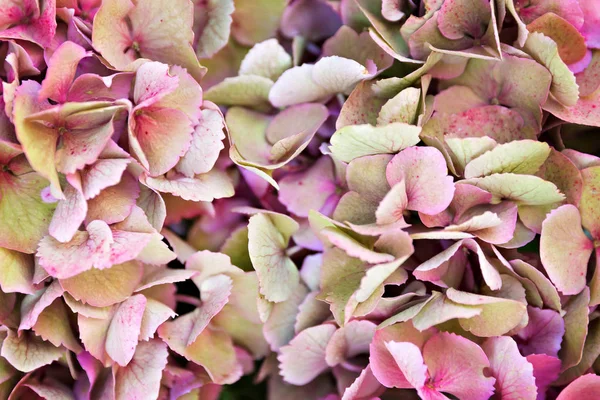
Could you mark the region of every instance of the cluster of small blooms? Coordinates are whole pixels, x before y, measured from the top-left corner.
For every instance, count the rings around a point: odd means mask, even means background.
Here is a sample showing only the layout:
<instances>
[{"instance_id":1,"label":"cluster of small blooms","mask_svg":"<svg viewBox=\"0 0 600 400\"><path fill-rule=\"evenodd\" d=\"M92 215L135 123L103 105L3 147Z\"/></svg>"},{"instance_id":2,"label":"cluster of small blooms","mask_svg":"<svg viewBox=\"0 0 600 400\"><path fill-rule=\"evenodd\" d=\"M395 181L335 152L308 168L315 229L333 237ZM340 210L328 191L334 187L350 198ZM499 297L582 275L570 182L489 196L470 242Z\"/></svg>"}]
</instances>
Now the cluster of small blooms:
<instances>
[{"instance_id":1,"label":"cluster of small blooms","mask_svg":"<svg viewBox=\"0 0 600 400\"><path fill-rule=\"evenodd\" d=\"M0 0L0 399L92 400L237 398L302 400L443 399L478 400L600 400L600 242L600 157L600 60L600 2L587 0Z\"/></svg>"}]
</instances>

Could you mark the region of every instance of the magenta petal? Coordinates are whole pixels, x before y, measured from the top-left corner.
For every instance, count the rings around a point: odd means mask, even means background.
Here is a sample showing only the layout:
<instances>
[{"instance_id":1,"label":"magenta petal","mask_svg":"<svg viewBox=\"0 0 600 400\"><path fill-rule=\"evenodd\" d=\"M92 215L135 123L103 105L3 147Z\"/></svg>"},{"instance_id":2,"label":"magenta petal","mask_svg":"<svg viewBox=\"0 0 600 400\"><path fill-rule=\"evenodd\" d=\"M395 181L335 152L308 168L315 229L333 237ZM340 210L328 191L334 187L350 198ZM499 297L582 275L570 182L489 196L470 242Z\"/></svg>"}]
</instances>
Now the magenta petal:
<instances>
[{"instance_id":1,"label":"magenta petal","mask_svg":"<svg viewBox=\"0 0 600 400\"><path fill-rule=\"evenodd\" d=\"M535 382L538 389L538 393L537 400L545 400L547 387L558 378L561 368L561 363L560 359L543 354L533 354L526 357L528 362L533 365L533 373L535 378Z\"/></svg>"},{"instance_id":2,"label":"magenta petal","mask_svg":"<svg viewBox=\"0 0 600 400\"><path fill-rule=\"evenodd\" d=\"M404 175L408 200L408 209L431 215L439 213L446 209L452 200L455 188L452 177L447 176L448 171L444 157L438 150L432 147L409 147L397 154L389 163L386 170L387 181L392 186L401 181Z\"/></svg>"},{"instance_id":3,"label":"magenta petal","mask_svg":"<svg viewBox=\"0 0 600 400\"><path fill-rule=\"evenodd\" d=\"M57 25L56 20L56 4L55 0L44 0L40 1L24 1L23 8L14 7L15 13L9 13L4 7L4 1L1 7L0 13L7 16L6 20L2 17L0 26L9 28L1 31L0 32L0 39L15 39L29 41L36 43L41 46L45 47L49 46L56 32ZM33 7L37 8L34 10L30 9ZM12 2L7 4L14 4ZM13 16L12 20L9 19Z\"/></svg>"},{"instance_id":4,"label":"magenta petal","mask_svg":"<svg viewBox=\"0 0 600 400\"><path fill-rule=\"evenodd\" d=\"M549 309L543 310L533 307L528 307L529 320L528 325L517 333L519 340L519 348L524 355L539 354L545 354L556 358L561 346L562 338L565 332L564 321L558 312Z\"/></svg>"},{"instance_id":5,"label":"magenta petal","mask_svg":"<svg viewBox=\"0 0 600 400\"><path fill-rule=\"evenodd\" d=\"M593 0L579 0L579 4L584 14L584 22L581 28L581 32L586 39L586 43L588 47L597 49L600 48L600 10L597 3Z\"/></svg>"}]
</instances>

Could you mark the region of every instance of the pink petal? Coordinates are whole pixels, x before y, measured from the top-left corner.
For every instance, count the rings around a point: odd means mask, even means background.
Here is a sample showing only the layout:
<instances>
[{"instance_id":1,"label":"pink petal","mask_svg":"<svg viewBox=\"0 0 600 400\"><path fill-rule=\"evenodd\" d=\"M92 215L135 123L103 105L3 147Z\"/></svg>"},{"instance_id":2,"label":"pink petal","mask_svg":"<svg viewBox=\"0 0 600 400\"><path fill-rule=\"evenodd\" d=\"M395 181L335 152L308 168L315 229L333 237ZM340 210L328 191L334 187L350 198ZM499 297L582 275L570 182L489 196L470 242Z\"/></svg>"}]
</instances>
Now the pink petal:
<instances>
[{"instance_id":1,"label":"pink petal","mask_svg":"<svg viewBox=\"0 0 600 400\"><path fill-rule=\"evenodd\" d=\"M154 337L155 333L160 325L161 325L166 321L173 318L177 315L170 307L159 301L147 298L146 306L143 313L139 336L138 337L138 341L147 341Z\"/></svg>"},{"instance_id":2,"label":"pink petal","mask_svg":"<svg viewBox=\"0 0 600 400\"><path fill-rule=\"evenodd\" d=\"M420 348L414 344L409 342L397 342L391 341L384 344L390 353L398 367L402 372L407 381L416 389L421 389L429 377L428 375L427 368L424 363Z\"/></svg>"},{"instance_id":3,"label":"pink petal","mask_svg":"<svg viewBox=\"0 0 600 400\"><path fill-rule=\"evenodd\" d=\"M399 182L404 175L408 200L408 209L422 212L430 215L439 213L446 209L452 200L455 188L452 177L447 176L448 171L444 157L437 149L430 147L409 147L398 154L391 160L387 167L386 172L388 183L392 186Z\"/></svg>"},{"instance_id":4,"label":"pink petal","mask_svg":"<svg viewBox=\"0 0 600 400\"><path fill-rule=\"evenodd\" d=\"M201 116L201 107L215 110L220 112L217 106L209 102L203 103L202 89L196 80L183 68L177 65L170 67L170 73L179 78L179 84L177 88L160 99L155 105L156 107L171 108L177 109L185 113L194 126L199 123Z\"/></svg>"},{"instance_id":5,"label":"pink petal","mask_svg":"<svg viewBox=\"0 0 600 400\"><path fill-rule=\"evenodd\" d=\"M203 332L212 318L220 312L228 301L232 286L232 279L225 275L217 275L204 281L200 286L201 304L199 313L195 320L187 340L188 347L195 341L199 334Z\"/></svg>"},{"instance_id":6,"label":"pink petal","mask_svg":"<svg viewBox=\"0 0 600 400\"><path fill-rule=\"evenodd\" d=\"M533 373L535 378L535 382L538 389L538 393L537 400L545 400L546 396L546 391L550 384L558 378L561 367L560 359L543 354L533 354L526 357L528 362L533 366Z\"/></svg>"},{"instance_id":7,"label":"pink petal","mask_svg":"<svg viewBox=\"0 0 600 400\"><path fill-rule=\"evenodd\" d=\"M565 330L564 325L564 321L558 312L551 310L543 310L533 307L528 307L529 320L528 325L517 333L519 339L519 348L524 355L539 354L545 354L553 357L557 357Z\"/></svg>"},{"instance_id":8,"label":"pink petal","mask_svg":"<svg viewBox=\"0 0 600 400\"><path fill-rule=\"evenodd\" d=\"M600 29L597 27L600 22L600 12L597 7L597 4L592 0L580 0L579 3L584 16L584 22L581 28L581 32L586 39L586 43L588 47L597 49L600 48Z\"/></svg>"},{"instance_id":9,"label":"pink petal","mask_svg":"<svg viewBox=\"0 0 600 400\"><path fill-rule=\"evenodd\" d=\"M588 374L580 377L574 381L561 392L557 398L557 400L576 400L600 398L600 376L592 374Z\"/></svg>"},{"instance_id":10,"label":"pink petal","mask_svg":"<svg viewBox=\"0 0 600 400\"><path fill-rule=\"evenodd\" d=\"M291 38L301 35L309 40L316 41L332 36L337 30L341 24L341 19L339 15L330 4L322 0L300 0L287 7L282 17L281 26L282 32L286 37Z\"/></svg>"},{"instance_id":11,"label":"pink petal","mask_svg":"<svg viewBox=\"0 0 600 400\"><path fill-rule=\"evenodd\" d=\"M490 362L481 348L474 343L463 337L445 332L435 335L424 344L423 351L423 357L428 368L430 376L429 383L439 391L451 393L461 399L486 400L493 394L495 378L484 376L484 369L490 367Z\"/></svg>"},{"instance_id":12,"label":"pink petal","mask_svg":"<svg viewBox=\"0 0 600 400\"><path fill-rule=\"evenodd\" d=\"M202 118L198 125L196 126L192 135L192 141L189 149L177 164L176 169L188 177L192 177L197 174L201 174L209 172L215 164L220 152L224 148L223 141L225 135L223 130L224 126L224 122L222 114L218 110L204 109L202 112Z\"/></svg>"},{"instance_id":13,"label":"pink petal","mask_svg":"<svg viewBox=\"0 0 600 400\"><path fill-rule=\"evenodd\" d=\"M131 361L126 367L118 369L115 375L115 395L117 399L123 398L140 399L158 398L159 394L161 379L164 369L167 364L168 353L166 344L158 339L154 339L147 342L142 342L138 345L135 353Z\"/></svg>"},{"instance_id":14,"label":"pink petal","mask_svg":"<svg viewBox=\"0 0 600 400\"><path fill-rule=\"evenodd\" d=\"M147 107L152 105L162 99L162 98L176 90L180 83L178 76L174 76L169 73L169 66L165 64L157 62L148 62L139 67L136 73L136 77L133 95L134 104Z\"/></svg>"},{"instance_id":15,"label":"pink petal","mask_svg":"<svg viewBox=\"0 0 600 400\"><path fill-rule=\"evenodd\" d=\"M369 321L359 321L355 320L348 323L336 331L330 339L326 349L326 361L329 366L333 367L350 359L359 355L368 353L370 344L375 333L376 325Z\"/></svg>"},{"instance_id":16,"label":"pink petal","mask_svg":"<svg viewBox=\"0 0 600 400\"><path fill-rule=\"evenodd\" d=\"M446 38L454 40L461 39L468 35L475 38L481 38L485 35L484 27L490 20L491 15L490 4L484 0L474 1L449 0L444 2L437 17L439 30Z\"/></svg>"},{"instance_id":17,"label":"pink petal","mask_svg":"<svg viewBox=\"0 0 600 400\"><path fill-rule=\"evenodd\" d=\"M80 60L89 55L84 48L70 41L66 41L57 48L48 62L48 67L45 78L42 82L42 87L39 93L40 98L49 98L59 103L63 103L66 101L68 92L75 76L76 70Z\"/></svg>"},{"instance_id":18,"label":"pink petal","mask_svg":"<svg viewBox=\"0 0 600 400\"><path fill-rule=\"evenodd\" d=\"M234 193L234 189L233 184L229 176L224 172L218 169L214 169L207 173L198 175L193 178L189 178L178 174L174 174L168 177L163 176L155 177L146 177L144 183L153 189L159 192L169 193L189 201L203 201L210 202L216 199L231 197Z\"/></svg>"},{"instance_id":19,"label":"pink petal","mask_svg":"<svg viewBox=\"0 0 600 400\"><path fill-rule=\"evenodd\" d=\"M149 171L152 176L162 175L175 166L179 160L189 149L192 138L193 128L190 121L183 112L175 109L146 107L141 109L134 109L129 125L129 136L134 153L140 161Z\"/></svg>"},{"instance_id":20,"label":"pink petal","mask_svg":"<svg viewBox=\"0 0 600 400\"><path fill-rule=\"evenodd\" d=\"M328 157L322 157L308 169L302 172L287 175L279 181L280 188L278 197L282 204L286 206L288 210L298 216L307 217L310 209L321 210L328 198L336 192L337 188L335 180L335 173L332 160ZM312 196L304 195L309 192L313 194Z\"/></svg>"},{"instance_id":21,"label":"pink petal","mask_svg":"<svg viewBox=\"0 0 600 400\"><path fill-rule=\"evenodd\" d=\"M0 32L0 38L5 39L16 39L20 40L31 41L43 47L49 46L56 32L57 25L56 20L56 6L55 1L44 1L42 10L38 10L39 5L35 3L36 10L19 10L19 14L14 16L19 19L10 22L6 21L9 27ZM31 7L33 2L23 2ZM31 15L24 14L28 11L33 11ZM6 12L4 9L2 13Z\"/></svg>"},{"instance_id":22,"label":"pink petal","mask_svg":"<svg viewBox=\"0 0 600 400\"><path fill-rule=\"evenodd\" d=\"M496 379L496 395L503 399L510 400L533 399L537 394L533 367L526 358L521 355L514 340L508 336L489 338L482 346L489 359L491 372Z\"/></svg>"},{"instance_id":23,"label":"pink petal","mask_svg":"<svg viewBox=\"0 0 600 400\"><path fill-rule=\"evenodd\" d=\"M67 179L71 183L64 191L65 199L59 201L49 227L49 233L56 239L61 242L69 242L73 237L83 222L88 211L88 207L81 189L81 181L78 175L74 174Z\"/></svg>"},{"instance_id":24,"label":"pink petal","mask_svg":"<svg viewBox=\"0 0 600 400\"><path fill-rule=\"evenodd\" d=\"M109 228L103 221L92 221L87 227L87 232L80 231L75 234L72 240L67 243L61 243L49 236L44 237L40 242L37 255L40 259L39 264L53 276L62 279L72 277L97 265L104 265L104 261L107 254L113 241L113 237Z\"/></svg>"},{"instance_id":25,"label":"pink petal","mask_svg":"<svg viewBox=\"0 0 600 400\"><path fill-rule=\"evenodd\" d=\"M404 211L406 211L408 206L408 197L407 197L405 180L402 178L398 183L394 184L390 190L379 204L375 214L377 224L382 225L391 224L404 221Z\"/></svg>"},{"instance_id":26,"label":"pink petal","mask_svg":"<svg viewBox=\"0 0 600 400\"><path fill-rule=\"evenodd\" d=\"M42 311L48 307L58 298L62 295L64 291L58 282L54 281L51 285L46 288L41 290L34 295L30 295L25 297L21 305L21 319L19 327L19 330L27 330L32 328L35 324Z\"/></svg>"},{"instance_id":27,"label":"pink petal","mask_svg":"<svg viewBox=\"0 0 600 400\"><path fill-rule=\"evenodd\" d=\"M575 205L566 204L552 211L543 223L540 244L541 261L548 275L557 288L565 294L573 295L578 293L585 288L587 265L593 249L593 242L587 238L581 227L581 218Z\"/></svg>"},{"instance_id":28,"label":"pink petal","mask_svg":"<svg viewBox=\"0 0 600 400\"><path fill-rule=\"evenodd\" d=\"M424 343L435 333L435 329L431 329L421 332L414 328L410 322L403 323L392 325L376 331L374 338L370 346L370 363L373 373L379 382L383 385L390 388L394 387L401 388L412 388L411 384L404 375L390 352L386 347L386 343L393 341L398 342L409 342L415 344L418 348L422 348Z\"/></svg>"},{"instance_id":29,"label":"pink petal","mask_svg":"<svg viewBox=\"0 0 600 400\"><path fill-rule=\"evenodd\" d=\"M132 73L123 72L108 76L101 76L91 73L87 73L77 76L70 87L67 97L67 101L72 102L99 101L113 101L119 99L128 98L134 74Z\"/></svg>"},{"instance_id":30,"label":"pink petal","mask_svg":"<svg viewBox=\"0 0 600 400\"><path fill-rule=\"evenodd\" d=\"M356 379L350 386L346 388L341 399L342 400L361 400L372 399L380 395L385 389L377 380L373 374L369 365L367 365Z\"/></svg>"},{"instance_id":31,"label":"pink petal","mask_svg":"<svg viewBox=\"0 0 600 400\"><path fill-rule=\"evenodd\" d=\"M86 219L88 221L99 220L103 220L109 225L123 221L131 213L132 209L135 204L140 192L139 183L130 173L124 173L120 182L116 185L108 187L101 191L99 195L88 201L88 209Z\"/></svg>"},{"instance_id":32,"label":"pink petal","mask_svg":"<svg viewBox=\"0 0 600 400\"><path fill-rule=\"evenodd\" d=\"M84 197L87 199L93 198L99 194L101 190L119 183L122 175L130 161L129 159L100 159L92 165L81 171L82 184Z\"/></svg>"},{"instance_id":33,"label":"pink petal","mask_svg":"<svg viewBox=\"0 0 600 400\"><path fill-rule=\"evenodd\" d=\"M297 335L288 345L281 348L278 358L280 365L280 373L283 377L285 381L295 385L304 385L310 382L328 368L325 358L325 350L328 342L336 330L336 326L329 324L325 324L306 329ZM303 359L302 363L297 362L299 358Z\"/></svg>"},{"instance_id":34,"label":"pink petal","mask_svg":"<svg viewBox=\"0 0 600 400\"><path fill-rule=\"evenodd\" d=\"M143 314L146 304L146 298L142 295L134 295L119 305L113 317L107 332L106 347L106 351L109 356L121 366L126 366L132 359L136 350L141 327Z\"/></svg>"},{"instance_id":35,"label":"pink petal","mask_svg":"<svg viewBox=\"0 0 600 400\"><path fill-rule=\"evenodd\" d=\"M72 114L65 118L65 123L69 128L62 136L62 147L56 151L56 169L66 174L71 174L87 165L94 163L97 159L110 140L114 132L113 120L120 107L113 106Z\"/></svg>"}]
</instances>

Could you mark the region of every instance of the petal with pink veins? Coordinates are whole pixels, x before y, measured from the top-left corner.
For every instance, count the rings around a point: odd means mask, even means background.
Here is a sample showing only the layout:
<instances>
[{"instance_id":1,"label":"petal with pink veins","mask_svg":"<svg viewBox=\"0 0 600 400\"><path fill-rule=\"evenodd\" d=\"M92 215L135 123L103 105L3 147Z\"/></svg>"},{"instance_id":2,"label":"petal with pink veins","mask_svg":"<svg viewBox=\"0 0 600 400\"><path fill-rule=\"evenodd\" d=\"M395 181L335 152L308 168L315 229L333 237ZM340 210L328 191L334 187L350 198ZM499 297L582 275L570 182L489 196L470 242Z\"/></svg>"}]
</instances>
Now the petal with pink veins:
<instances>
[{"instance_id":1,"label":"petal with pink veins","mask_svg":"<svg viewBox=\"0 0 600 400\"><path fill-rule=\"evenodd\" d=\"M149 62L140 66L137 70L135 76L135 83L133 91L133 100L135 105L146 107L153 105L167 95L175 91L180 83L179 76L169 74L169 65L157 62Z\"/></svg>"},{"instance_id":2,"label":"petal with pink veins","mask_svg":"<svg viewBox=\"0 0 600 400\"><path fill-rule=\"evenodd\" d=\"M57 30L56 13L56 2L53 0L44 0L39 2L20 1L16 4L22 3L22 7L17 6L9 10L4 9L5 5L15 4L15 2L6 3L2 4L2 17L0 20L0 25L2 28L0 35L1 40L14 39L34 42L40 46L45 47L50 46Z\"/></svg>"},{"instance_id":3,"label":"petal with pink veins","mask_svg":"<svg viewBox=\"0 0 600 400\"><path fill-rule=\"evenodd\" d=\"M235 191L230 177L223 171L217 169L213 169L207 173L197 175L191 178L175 173L169 176L147 177L142 181L151 188L159 192L168 193L189 201L201 201L210 202L216 199L232 197Z\"/></svg>"},{"instance_id":4,"label":"petal with pink veins","mask_svg":"<svg viewBox=\"0 0 600 400\"><path fill-rule=\"evenodd\" d=\"M127 366L134 356L138 342L142 321L143 313L146 306L146 298L142 295L137 294L129 298L119 305L114 314L107 332L105 348L108 355L121 366Z\"/></svg>"},{"instance_id":5,"label":"petal with pink veins","mask_svg":"<svg viewBox=\"0 0 600 400\"><path fill-rule=\"evenodd\" d=\"M353 358L369 352L369 346L375 333L376 325L369 321L362 321L354 320L340 328L334 333L327 344L325 357L328 365L332 367L348 361Z\"/></svg>"},{"instance_id":6,"label":"petal with pink veins","mask_svg":"<svg viewBox=\"0 0 600 400\"><path fill-rule=\"evenodd\" d=\"M85 199L91 199L95 197L104 189L108 187L113 186L119 183L124 171L131 160L126 158L109 158L107 159L100 159L80 172L81 176L83 192Z\"/></svg>"},{"instance_id":7,"label":"petal with pink veins","mask_svg":"<svg viewBox=\"0 0 600 400\"><path fill-rule=\"evenodd\" d=\"M385 389L377 380L373 374L369 365L367 365L353 383L345 389L341 400L357 400L370 399L379 396Z\"/></svg>"},{"instance_id":8,"label":"petal with pink veins","mask_svg":"<svg viewBox=\"0 0 600 400\"><path fill-rule=\"evenodd\" d=\"M167 362L168 353L166 344L158 339L153 339L147 342L140 342L130 362L126 367L118 368L115 374L115 395L117 399L134 398L154 398L159 396L161 378Z\"/></svg>"}]
</instances>

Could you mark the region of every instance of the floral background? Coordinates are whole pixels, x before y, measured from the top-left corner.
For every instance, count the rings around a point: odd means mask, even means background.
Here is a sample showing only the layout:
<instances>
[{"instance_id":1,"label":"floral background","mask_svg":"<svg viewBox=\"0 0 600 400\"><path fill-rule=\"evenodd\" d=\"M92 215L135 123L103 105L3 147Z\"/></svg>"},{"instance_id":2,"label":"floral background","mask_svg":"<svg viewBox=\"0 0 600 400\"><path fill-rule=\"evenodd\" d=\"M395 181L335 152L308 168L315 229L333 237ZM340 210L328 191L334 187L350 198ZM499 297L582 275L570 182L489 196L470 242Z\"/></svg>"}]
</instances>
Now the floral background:
<instances>
[{"instance_id":1,"label":"floral background","mask_svg":"<svg viewBox=\"0 0 600 400\"><path fill-rule=\"evenodd\" d=\"M600 398L600 157L600 3L589 0L0 0L0 399L217 399L366 400L370 399L579 400Z\"/></svg>"}]
</instances>

